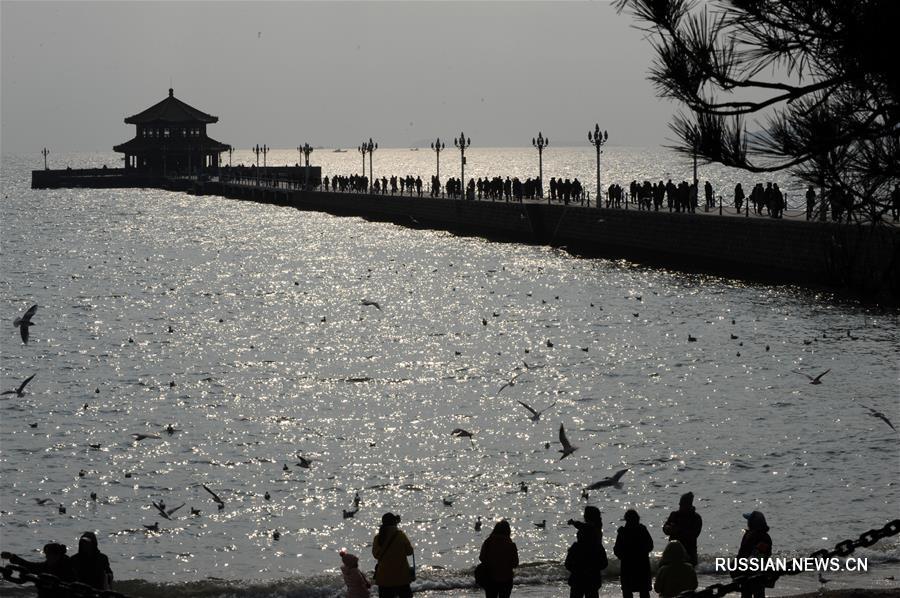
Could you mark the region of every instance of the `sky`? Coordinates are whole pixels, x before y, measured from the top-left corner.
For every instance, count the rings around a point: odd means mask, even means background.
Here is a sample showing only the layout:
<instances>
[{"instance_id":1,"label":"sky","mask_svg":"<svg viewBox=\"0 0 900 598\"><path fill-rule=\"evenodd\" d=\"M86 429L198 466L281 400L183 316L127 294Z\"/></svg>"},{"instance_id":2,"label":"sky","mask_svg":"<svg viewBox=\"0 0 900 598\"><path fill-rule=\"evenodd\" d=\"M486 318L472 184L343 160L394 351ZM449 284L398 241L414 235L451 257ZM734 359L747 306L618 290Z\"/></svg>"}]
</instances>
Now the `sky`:
<instances>
[{"instance_id":1,"label":"sky","mask_svg":"<svg viewBox=\"0 0 900 598\"><path fill-rule=\"evenodd\" d=\"M47 147L56 152L105 150L134 136L134 127L122 121L165 98L171 85L179 99L220 119L208 128L209 137L242 148L264 143L277 149L306 144L328 147L354 147L371 136L383 147L425 146L437 136L450 141L462 131L480 147L528 146L540 130L557 146L587 144L587 132L598 122L616 145L659 146L673 137L667 125L676 105L656 97L647 75L654 51L629 14L618 14L609 1L477 2L473 1L189 2L1 1L0 11L0 148L5 153L31 153Z\"/></svg>"}]
</instances>

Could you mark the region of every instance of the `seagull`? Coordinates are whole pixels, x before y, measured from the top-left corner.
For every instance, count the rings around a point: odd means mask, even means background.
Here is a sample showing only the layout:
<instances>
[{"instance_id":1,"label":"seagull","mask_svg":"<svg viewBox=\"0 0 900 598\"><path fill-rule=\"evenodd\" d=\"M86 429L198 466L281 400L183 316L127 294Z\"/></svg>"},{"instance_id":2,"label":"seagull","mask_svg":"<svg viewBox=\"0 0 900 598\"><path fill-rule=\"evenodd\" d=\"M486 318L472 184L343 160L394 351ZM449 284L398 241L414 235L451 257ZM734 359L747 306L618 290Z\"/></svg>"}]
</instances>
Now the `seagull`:
<instances>
[{"instance_id":1,"label":"seagull","mask_svg":"<svg viewBox=\"0 0 900 598\"><path fill-rule=\"evenodd\" d=\"M182 430L175 428L172 424L168 424L165 430L167 434L172 435L176 432L178 432Z\"/></svg>"},{"instance_id":2,"label":"seagull","mask_svg":"<svg viewBox=\"0 0 900 598\"><path fill-rule=\"evenodd\" d=\"M566 436L563 424L561 424L559 431L559 439L562 446L562 449L559 450L562 454L560 461L577 450L578 447L573 446L571 444Z\"/></svg>"},{"instance_id":3,"label":"seagull","mask_svg":"<svg viewBox=\"0 0 900 598\"><path fill-rule=\"evenodd\" d=\"M528 492L528 486L526 482L524 481L520 481L519 486L519 492L526 493Z\"/></svg>"},{"instance_id":4,"label":"seagull","mask_svg":"<svg viewBox=\"0 0 900 598\"><path fill-rule=\"evenodd\" d=\"M184 506L185 506L185 503L174 508L170 509L166 509L165 503L162 501L158 502L160 503L152 502L152 504L162 516L166 519L171 519L171 515Z\"/></svg>"},{"instance_id":5,"label":"seagull","mask_svg":"<svg viewBox=\"0 0 900 598\"><path fill-rule=\"evenodd\" d=\"M481 516L477 516L477 518L474 525L474 530L476 531L480 531L482 527L482 523Z\"/></svg>"},{"instance_id":6,"label":"seagull","mask_svg":"<svg viewBox=\"0 0 900 598\"><path fill-rule=\"evenodd\" d=\"M546 342L546 346L549 348L553 348L554 346L554 344L548 339Z\"/></svg>"},{"instance_id":7,"label":"seagull","mask_svg":"<svg viewBox=\"0 0 900 598\"><path fill-rule=\"evenodd\" d=\"M449 496L442 499L443 505L448 507L453 505L453 501L452 496Z\"/></svg>"},{"instance_id":8,"label":"seagull","mask_svg":"<svg viewBox=\"0 0 900 598\"><path fill-rule=\"evenodd\" d=\"M361 302L361 305L366 306L372 306L379 310L380 312L381 308L380 306L377 302L363 299Z\"/></svg>"},{"instance_id":9,"label":"seagull","mask_svg":"<svg viewBox=\"0 0 900 598\"><path fill-rule=\"evenodd\" d=\"M90 499L93 501L97 501L97 497L98 499L96 492L91 492L90 495Z\"/></svg>"},{"instance_id":10,"label":"seagull","mask_svg":"<svg viewBox=\"0 0 900 598\"><path fill-rule=\"evenodd\" d=\"M885 422L892 430L896 431L896 429L890 420L883 413L865 405L858 403L861 406L867 409L870 415L879 419Z\"/></svg>"},{"instance_id":11,"label":"seagull","mask_svg":"<svg viewBox=\"0 0 900 598\"><path fill-rule=\"evenodd\" d=\"M611 476L590 485L584 490L591 490L606 487L619 485L621 479L629 469L627 468L618 471Z\"/></svg>"},{"instance_id":12,"label":"seagull","mask_svg":"<svg viewBox=\"0 0 900 598\"><path fill-rule=\"evenodd\" d=\"M297 457L299 460L297 466L308 469L311 467L312 460L304 457L298 454Z\"/></svg>"},{"instance_id":13,"label":"seagull","mask_svg":"<svg viewBox=\"0 0 900 598\"><path fill-rule=\"evenodd\" d=\"M64 505L60 504L59 505L58 510L59 514L66 514L66 508Z\"/></svg>"},{"instance_id":14,"label":"seagull","mask_svg":"<svg viewBox=\"0 0 900 598\"><path fill-rule=\"evenodd\" d=\"M24 396L24 389L35 376L37 374L33 374L21 383L17 389L2 392L0 395L16 394L20 398Z\"/></svg>"},{"instance_id":15,"label":"seagull","mask_svg":"<svg viewBox=\"0 0 900 598\"><path fill-rule=\"evenodd\" d=\"M556 402L542 410L538 411L533 408L522 401L516 401L525 408L532 414L530 418L531 420L536 422L539 421L542 414L551 408L556 405Z\"/></svg>"},{"instance_id":16,"label":"seagull","mask_svg":"<svg viewBox=\"0 0 900 598\"><path fill-rule=\"evenodd\" d=\"M739 337L733 334L730 334L731 341L732 340L737 340Z\"/></svg>"},{"instance_id":17,"label":"seagull","mask_svg":"<svg viewBox=\"0 0 900 598\"><path fill-rule=\"evenodd\" d=\"M359 507L355 507L351 510L342 510L342 514L344 519L353 518L358 511L359 511Z\"/></svg>"},{"instance_id":18,"label":"seagull","mask_svg":"<svg viewBox=\"0 0 900 598\"><path fill-rule=\"evenodd\" d=\"M152 525L146 525L146 524L142 527L144 527L149 531L154 532L158 532L159 530L159 526L158 522L156 522Z\"/></svg>"},{"instance_id":19,"label":"seagull","mask_svg":"<svg viewBox=\"0 0 900 598\"><path fill-rule=\"evenodd\" d=\"M536 528L541 529L545 529L546 527L546 521L545 519L541 521L543 522L533 524Z\"/></svg>"},{"instance_id":20,"label":"seagull","mask_svg":"<svg viewBox=\"0 0 900 598\"><path fill-rule=\"evenodd\" d=\"M264 495L264 499L267 501L271 500L271 496L269 492L267 490Z\"/></svg>"},{"instance_id":21,"label":"seagull","mask_svg":"<svg viewBox=\"0 0 900 598\"><path fill-rule=\"evenodd\" d=\"M287 464L284 464L282 470L283 471L289 471L289 468Z\"/></svg>"},{"instance_id":22,"label":"seagull","mask_svg":"<svg viewBox=\"0 0 900 598\"><path fill-rule=\"evenodd\" d=\"M34 498L34 499L37 504L42 506L49 503L51 503L54 501L50 498Z\"/></svg>"},{"instance_id":23,"label":"seagull","mask_svg":"<svg viewBox=\"0 0 900 598\"><path fill-rule=\"evenodd\" d=\"M586 488L582 490L581 497L582 499L587 500L589 499L589 494L587 489Z\"/></svg>"},{"instance_id":24,"label":"seagull","mask_svg":"<svg viewBox=\"0 0 900 598\"><path fill-rule=\"evenodd\" d=\"M135 441L141 441L145 439L162 439L159 435L154 434L132 433L131 435L134 437Z\"/></svg>"},{"instance_id":25,"label":"seagull","mask_svg":"<svg viewBox=\"0 0 900 598\"><path fill-rule=\"evenodd\" d=\"M793 372L804 376L810 380L810 384L816 385L821 384L821 378L825 375L831 371L829 369L814 377L808 374L794 370L792 370Z\"/></svg>"},{"instance_id":26,"label":"seagull","mask_svg":"<svg viewBox=\"0 0 900 598\"><path fill-rule=\"evenodd\" d=\"M29 327L33 325L31 320L38 308L38 304L34 304L20 317L15 319L13 323L14 327L18 327L20 330L20 334L24 344L28 344L29 334Z\"/></svg>"},{"instance_id":27,"label":"seagull","mask_svg":"<svg viewBox=\"0 0 900 598\"><path fill-rule=\"evenodd\" d=\"M273 540L278 541L280 538L280 532L277 530L276 529L273 533L272 538L273 536Z\"/></svg>"},{"instance_id":28,"label":"seagull","mask_svg":"<svg viewBox=\"0 0 900 598\"><path fill-rule=\"evenodd\" d=\"M697 340L697 338L689 334L688 337L688 342L696 342Z\"/></svg>"},{"instance_id":29,"label":"seagull","mask_svg":"<svg viewBox=\"0 0 900 598\"><path fill-rule=\"evenodd\" d=\"M354 508L358 509L359 506L361 502L361 499L359 495L358 490L355 494L353 501Z\"/></svg>"},{"instance_id":30,"label":"seagull","mask_svg":"<svg viewBox=\"0 0 900 598\"><path fill-rule=\"evenodd\" d=\"M522 374L520 373L514 376L504 384L501 386L497 393L497 397L505 388L514 386L515 384L516 379Z\"/></svg>"},{"instance_id":31,"label":"seagull","mask_svg":"<svg viewBox=\"0 0 900 598\"><path fill-rule=\"evenodd\" d=\"M213 499L217 504L219 510L224 509L225 504L219 496L211 490L204 484L201 484L204 489L211 495Z\"/></svg>"},{"instance_id":32,"label":"seagull","mask_svg":"<svg viewBox=\"0 0 900 598\"><path fill-rule=\"evenodd\" d=\"M526 370L536 369L540 369L546 367L545 365L529 365L527 362L523 361L523 364Z\"/></svg>"},{"instance_id":33,"label":"seagull","mask_svg":"<svg viewBox=\"0 0 900 598\"><path fill-rule=\"evenodd\" d=\"M190 511L191 516L198 516L201 514L201 510L192 507L191 506Z\"/></svg>"},{"instance_id":34,"label":"seagull","mask_svg":"<svg viewBox=\"0 0 900 598\"><path fill-rule=\"evenodd\" d=\"M473 433L461 428L455 428L451 433L451 435L461 438L464 437L473 438Z\"/></svg>"}]
</instances>

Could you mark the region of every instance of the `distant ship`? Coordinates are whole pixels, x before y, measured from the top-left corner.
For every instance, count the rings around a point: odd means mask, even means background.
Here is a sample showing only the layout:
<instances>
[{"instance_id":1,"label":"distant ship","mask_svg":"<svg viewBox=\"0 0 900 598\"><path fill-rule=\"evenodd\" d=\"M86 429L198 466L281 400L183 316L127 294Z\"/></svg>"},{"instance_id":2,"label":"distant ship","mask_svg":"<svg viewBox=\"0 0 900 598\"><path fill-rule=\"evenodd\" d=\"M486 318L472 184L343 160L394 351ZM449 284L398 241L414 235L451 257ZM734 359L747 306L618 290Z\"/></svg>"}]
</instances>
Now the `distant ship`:
<instances>
[{"instance_id":1,"label":"distant ship","mask_svg":"<svg viewBox=\"0 0 900 598\"><path fill-rule=\"evenodd\" d=\"M417 147L413 148L410 148L410 151L419 151L419 148Z\"/></svg>"},{"instance_id":2,"label":"distant ship","mask_svg":"<svg viewBox=\"0 0 900 598\"><path fill-rule=\"evenodd\" d=\"M347 150L344 150L340 148L337 148L333 150L333 153L346 153Z\"/></svg>"}]
</instances>

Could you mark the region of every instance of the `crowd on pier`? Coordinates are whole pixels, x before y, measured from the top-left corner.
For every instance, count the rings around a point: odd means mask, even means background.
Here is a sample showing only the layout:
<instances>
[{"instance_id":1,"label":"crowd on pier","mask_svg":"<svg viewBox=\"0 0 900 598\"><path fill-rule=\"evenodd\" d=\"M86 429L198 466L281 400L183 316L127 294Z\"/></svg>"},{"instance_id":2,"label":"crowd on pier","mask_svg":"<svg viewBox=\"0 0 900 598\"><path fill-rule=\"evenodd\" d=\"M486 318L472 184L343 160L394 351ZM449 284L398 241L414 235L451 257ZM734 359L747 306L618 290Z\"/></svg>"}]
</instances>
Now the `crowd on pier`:
<instances>
[{"instance_id":1,"label":"crowd on pier","mask_svg":"<svg viewBox=\"0 0 900 598\"><path fill-rule=\"evenodd\" d=\"M617 529L612 551L620 561L619 581L623 597L649 598L651 589L663 598L670 598L697 588L698 539L703 525L702 518L693 505L694 495L690 491L680 497L678 509L669 514L662 528L668 540L662 552L655 577L651 574L650 555L654 548L654 540L635 509L626 510L622 519L625 524ZM416 578L413 542L399 527L401 517L385 512L371 546L371 553L376 562L372 581L359 569L360 558L344 550L340 551L341 573L347 589L347 598L368 598L372 584L377 585L379 598L412 598L411 582ZM8 552L0 553L1 557L33 574L50 574L62 583L78 582L100 592L112 589L113 575L109 560L99 549L97 538L93 532L85 532L80 538L77 554L68 557L66 545L52 542L44 546L45 561L30 561ZM583 520L567 520L576 529L575 540L568 549L562 561L567 572L571 598L596 598L603 583L603 571L609 564L604 544L602 513L596 506L589 505L584 508ZM516 569L519 565L518 551L509 522L501 518L481 545L474 573L475 583L484 589L486 598L509 598L513 590ZM759 510L744 515L746 525L737 553L738 559L769 558L772 553L772 542L765 517ZM62 598L70 595L70 590L59 585L39 585L38 598ZM745 585L742 598L765 598L766 583L760 581ZM474 522L474 531L480 532L483 524L480 517ZM547 526L543 520L537 527Z\"/></svg>"},{"instance_id":2,"label":"crowd on pier","mask_svg":"<svg viewBox=\"0 0 900 598\"><path fill-rule=\"evenodd\" d=\"M495 177L470 178L464 190L461 179L450 177L443 184L437 176L432 176L428 186L424 185L421 177L412 175L375 178L370 185L368 177L356 175L336 176L323 178L321 188L326 191L366 193L385 195L444 197L457 199L503 201L547 200L551 203L591 205L590 197L579 180L551 177L546 194L539 178ZM702 185L685 181L677 183L670 180L657 182L632 180L625 189L618 183L609 185L599 200L602 207L608 208L695 213L700 206L707 212L717 209L722 212L733 209L738 214L783 218L788 205L785 194L776 182L756 183L748 194L741 183L736 184L732 193L716 193L711 182L707 181ZM824 202L814 187L809 186L805 193L805 216L806 220L827 219L837 222L850 222L857 218L868 218L872 215L855 213L853 196L841 188L830 189ZM894 222L900 221L900 186L895 185L884 209Z\"/></svg>"}]
</instances>

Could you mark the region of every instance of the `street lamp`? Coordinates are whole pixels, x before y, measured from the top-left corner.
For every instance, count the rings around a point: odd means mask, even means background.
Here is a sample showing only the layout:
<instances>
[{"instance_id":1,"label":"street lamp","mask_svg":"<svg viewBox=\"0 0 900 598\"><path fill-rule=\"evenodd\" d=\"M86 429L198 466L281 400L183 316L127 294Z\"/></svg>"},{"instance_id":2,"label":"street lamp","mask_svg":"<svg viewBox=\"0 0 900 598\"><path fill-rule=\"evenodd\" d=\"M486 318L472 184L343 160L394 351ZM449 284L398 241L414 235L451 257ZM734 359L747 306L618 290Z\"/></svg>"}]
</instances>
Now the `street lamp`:
<instances>
[{"instance_id":1,"label":"street lamp","mask_svg":"<svg viewBox=\"0 0 900 598\"><path fill-rule=\"evenodd\" d=\"M549 138L545 139L540 131L537 138L532 140L534 147L538 149L539 155L539 197L543 197L543 188L542 165L542 152L544 148L549 146Z\"/></svg>"},{"instance_id":2,"label":"street lamp","mask_svg":"<svg viewBox=\"0 0 900 598\"><path fill-rule=\"evenodd\" d=\"M47 157L50 152L49 151L45 146L41 152L44 158L45 168L45 170L48 170Z\"/></svg>"},{"instance_id":3,"label":"street lamp","mask_svg":"<svg viewBox=\"0 0 900 598\"><path fill-rule=\"evenodd\" d=\"M463 132L461 132L460 136L454 139L454 145L461 151L461 168L460 191L463 198L465 198L466 188L464 173L466 161L465 156L465 151L471 144L471 138L466 138Z\"/></svg>"},{"instance_id":4,"label":"street lamp","mask_svg":"<svg viewBox=\"0 0 900 598\"><path fill-rule=\"evenodd\" d=\"M378 144L374 142L370 136L368 142L364 141L359 149L363 156L364 170L363 175L365 178L365 156L367 152L369 156L369 178L370 190L374 182L373 162L372 160L374 151L378 149Z\"/></svg>"},{"instance_id":5,"label":"street lamp","mask_svg":"<svg viewBox=\"0 0 900 598\"><path fill-rule=\"evenodd\" d=\"M588 136L589 141L594 145L596 149L597 168L596 172L597 184L596 198L597 208L601 208L601 200L602 194L600 182L600 162L601 146L605 144L608 140L608 135L607 131L600 131L598 124L595 124L595 128L593 132L589 131Z\"/></svg>"},{"instance_id":6,"label":"street lamp","mask_svg":"<svg viewBox=\"0 0 900 598\"><path fill-rule=\"evenodd\" d=\"M309 155L313 152L313 148L307 142L302 146L297 147L298 152L302 153L305 159L305 167L304 186L308 188L309 160Z\"/></svg>"},{"instance_id":7,"label":"street lamp","mask_svg":"<svg viewBox=\"0 0 900 598\"><path fill-rule=\"evenodd\" d=\"M438 137L435 142L431 142L431 148L435 151L436 155L437 163L437 180L440 185L440 153L445 147Z\"/></svg>"},{"instance_id":8,"label":"street lamp","mask_svg":"<svg viewBox=\"0 0 900 598\"><path fill-rule=\"evenodd\" d=\"M259 163L259 155L262 154L264 162L264 169L266 166L266 155L270 149L266 145L260 146L257 144L252 150L256 156L257 185L258 187L260 182Z\"/></svg>"}]
</instances>

